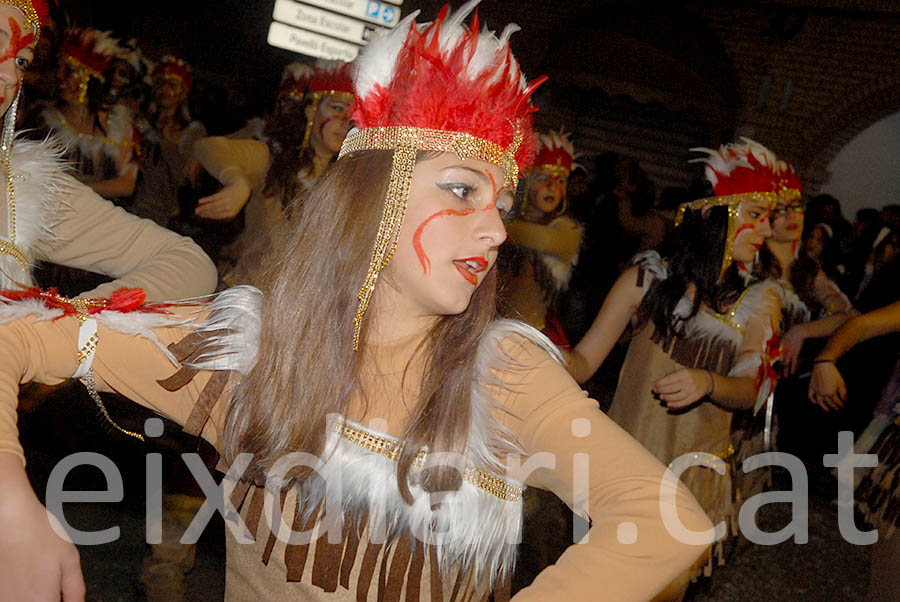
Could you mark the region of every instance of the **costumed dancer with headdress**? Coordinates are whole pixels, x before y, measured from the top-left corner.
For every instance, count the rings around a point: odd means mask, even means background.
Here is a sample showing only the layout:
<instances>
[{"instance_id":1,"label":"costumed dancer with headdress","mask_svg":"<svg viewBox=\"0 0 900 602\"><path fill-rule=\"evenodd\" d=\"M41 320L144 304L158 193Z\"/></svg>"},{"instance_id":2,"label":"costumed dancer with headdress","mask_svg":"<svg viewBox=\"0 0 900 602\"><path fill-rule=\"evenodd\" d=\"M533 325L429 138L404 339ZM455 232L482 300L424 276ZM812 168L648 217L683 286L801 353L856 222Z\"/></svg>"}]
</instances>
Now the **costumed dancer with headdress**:
<instances>
[{"instance_id":1,"label":"costumed dancer with headdress","mask_svg":"<svg viewBox=\"0 0 900 602\"><path fill-rule=\"evenodd\" d=\"M15 139L14 127L22 73L27 66L40 31L40 16L47 11L43 0L0 0L0 28L6 29L10 40L6 53L10 57L0 61L3 89L0 96L4 116L0 159L7 172L6 201L0 210L0 285L7 288L34 284L32 268L39 260L107 275L115 279L83 293L83 296L108 296L120 288L142 288L150 300L178 299L207 294L215 288L215 267L193 242L133 216L104 200L69 174L62 159L63 148L53 139L38 142Z\"/></svg>"},{"instance_id":2,"label":"costumed dancer with headdress","mask_svg":"<svg viewBox=\"0 0 900 602\"><path fill-rule=\"evenodd\" d=\"M900 587L900 574L897 569L900 558L900 536L896 533L900 524L900 400L897 389L893 389L893 415L880 427L881 431L871 449L857 449L856 454L877 454L878 464L866 470L854 494L851 486L839 489L838 504L846 508L854 500L869 524L877 530L877 540L872 551L867 600L896 600ZM853 318L842 325L829 339L824 347L813 361L813 368L808 395L810 400L829 412L841 408L847 401L847 387L835 362L860 343L878 337L900 332L900 301ZM837 465L838 477L842 483L848 485L854 482L853 462L846 462Z\"/></svg>"},{"instance_id":3,"label":"costumed dancer with headdress","mask_svg":"<svg viewBox=\"0 0 900 602\"><path fill-rule=\"evenodd\" d=\"M6 592L54 597L60 583L77 587L75 548L57 537L25 477L14 424L15 389L23 374L41 380L83 375L96 390L116 389L180 422L217 445L227 466L227 599L438 600L503 598L503 583L515 563L523 486L548 488L593 521L589 535L517 595L516 600L648 600L707 550L712 525L687 491L655 459L588 400L562 367L555 347L537 331L520 322L494 319L497 248L506 238L502 215L511 209L519 171L528 167L534 148L530 96L541 80L528 83L509 49L510 25L500 34L463 23L477 2L469 2L454 14L446 7L432 23L416 23L416 12L364 48L358 60L356 126L295 221L284 224L264 295L252 287L229 288L207 306L133 308L109 299L83 307L47 294L30 304L32 315L0 326L0 458L0 533L0 575ZM81 328L97 329L99 341L76 358ZM173 325L153 328L154 339L133 334L164 320Z\"/></svg>"},{"instance_id":4,"label":"costumed dancer with headdress","mask_svg":"<svg viewBox=\"0 0 900 602\"><path fill-rule=\"evenodd\" d=\"M785 186L784 177L793 171L760 144L747 140L713 149L701 149L706 177L715 195L680 206L676 224L660 251L643 252L615 283L590 329L571 354L568 368L580 383L589 379L630 323L634 330L609 415L667 465L689 453L704 464L687 469L681 476L714 522L732 533L737 524L736 460L731 427L736 415L760 410L772 386L771 364L778 357L776 339L782 319L783 287L773 280L748 287L750 264L771 232L770 217L776 203L786 203L801 196L793 178Z\"/></svg>"},{"instance_id":5,"label":"costumed dancer with headdress","mask_svg":"<svg viewBox=\"0 0 900 602\"><path fill-rule=\"evenodd\" d=\"M91 28L69 28L65 33L59 52L59 68L57 73L60 99L58 105L46 107L41 113L46 128L60 140L67 150L65 157L74 167L79 178L100 195L109 199L128 198L133 194L139 170L139 135L134 125L131 111L124 105L116 104L107 112L102 112L104 85L113 59L118 51L118 41L108 33Z\"/></svg>"},{"instance_id":6,"label":"costumed dancer with headdress","mask_svg":"<svg viewBox=\"0 0 900 602\"><path fill-rule=\"evenodd\" d=\"M507 225L510 243L501 276L504 280L500 311L511 317L525 321L547 335L559 348L567 349L571 346L556 312L556 306L560 293L566 289L578 256L582 235L582 228L567 212L568 203L566 193L568 177L573 168L577 167L574 147L564 131L550 131L539 137L539 144L534 168L527 175L525 192L519 217Z\"/></svg>"},{"instance_id":7,"label":"costumed dancer with headdress","mask_svg":"<svg viewBox=\"0 0 900 602\"><path fill-rule=\"evenodd\" d=\"M194 152L203 167L225 185L221 191L198 201L197 216L224 220L234 217L246 204L244 232L224 253L225 258L220 267L228 284L256 284L262 269L262 257L269 243L273 229L286 220L289 213L299 209L315 183L334 160L349 129L349 110L354 97L350 62L320 61L314 66L293 63L284 70L276 104L275 114L266 121L261 142L221 137L212 137L199 141Z\"/></svg>"},{"instance_id":8,"label":"costumed dancer with headdress","mask_svg":"<svg viewBox=\"0 0 900 602\"><path fill-rule=\"evenodd\" d=\"M169 227L177 230L175 222L181 211L179 200L181 186L195 187L198 180L199 166L193 155L194 144L206 134L206 128L202 123L191 118L188 108L188 100L193 81L193 72L189 63L175 56L167 55L154 66L151 73L152 96L147 127L142 136L142 155L140 177L130 209L135 214L152 220L164 227Z\"/></svg>"}]
</instances>

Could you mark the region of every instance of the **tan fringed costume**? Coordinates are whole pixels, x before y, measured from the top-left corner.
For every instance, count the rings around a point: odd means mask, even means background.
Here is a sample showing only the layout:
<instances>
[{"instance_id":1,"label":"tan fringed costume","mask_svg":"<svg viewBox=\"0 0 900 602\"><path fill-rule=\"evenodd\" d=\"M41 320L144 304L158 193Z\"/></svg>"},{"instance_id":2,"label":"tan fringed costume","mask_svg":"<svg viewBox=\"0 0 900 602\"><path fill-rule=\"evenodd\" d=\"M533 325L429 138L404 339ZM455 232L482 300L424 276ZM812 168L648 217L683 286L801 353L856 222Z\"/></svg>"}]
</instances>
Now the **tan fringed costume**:
<instances>
[{"instance_id":1,"label":"tan fringed costume","mask_svg":"<svg viewBox=\"0 0 900 602\"><path fill-rule=\"evenodd\" d=\"M780 308L778 284L768 281L745 291L726 315L715 314L704 307L683 323L684 337L672 336L663 341L650 322L635 334L628 349L609 416L633 436L666 465L685 454L706 453L726 461L726 472L723 476L702 464L688 469L680 477L700 503L715 525L724 520L729 533L737 533L737 514L743 498L740 465L754 447L750 442L756 436L743 432L750 425L761 425L762 416L753 416L751 412L730 412L707 400L680 411L668 411L652 394L652 382L682 367L695 368L729 376L754 376L760 363L760 353L771 332L769 324L778 324ZM653 280L666 278L666 268L655 251L640 255L638 285L648 289ZM686 315L692 305L685 297L679 305Z\"/></svg>"},{"instance_id":2,"label":"tan fringed costume","mask_svg":"<svg viewBox=\"0 0 900 602\"><path fill-rule=\"evenodd\" d=\"M416 395L415 361L404 379L404 367L420 339L416 337L370 348L362 371L370 394L366 412L360 403L351 403L343 430L331 426L328 440L338 452L330 469L341 475L343 496L339 501L338 542L316 539L309 545L271 536L261 488L242 483L228 490L251 534L253 543L239 543L233 532L235 517L229 519L226 600L485 600L488 586L513 561L521 514L521 484L485 465L481 450L504 432L528 455L549 451L555 462L540 461L524 479L524 485L551 490L572 507L589 515L593 524L586 540L570 549L515 600L596 600L599 592L616 601L647 600L696 560L705 547L682 544L660 528L660 485L664 467L601 413L546 350L548 342L520 324L501 320L486 335L479 351L479 375L473 390L473 423L462 486L437 507L413 484L414 505L399 502L394 460L390 458L391 434L402 432ZM99 314L99 344L93 363L98 389L118 392L180 423L220 447L225 417L238 372L204 370L199 365L244 370L254 362L253 337L240 326L259 319L244 289L230 289L217 300L208 318L201 307L178 310L169 320L174 323L188 317L205 320L197 326L155 328L159 343L116 330L139 331L144 315ZM54 383L75 372L78 323L73 317L56 320L33 306L29 316L0 329L0 450L21 455L15 429L15 393L20 379ZM685 489L679 485L674 499L683 525L694 532L710 528L709 521ZM300 531L311 525L297 507L293 488L284 496L284 526ZM409 534L417 527L453 528L452 539L427 545ZM397 529L380 542L372 539L374 517L386 517ZM636 525L637 540L620 539L624 522ZM177 359L194 363L180 370L161 350L166 344ZM215 337L225 323L231 326L227 337ZM216 356L197 359L203 350L215 350ZM500 585L495 599L504 599Z\"/></svg>"}]
</instances>

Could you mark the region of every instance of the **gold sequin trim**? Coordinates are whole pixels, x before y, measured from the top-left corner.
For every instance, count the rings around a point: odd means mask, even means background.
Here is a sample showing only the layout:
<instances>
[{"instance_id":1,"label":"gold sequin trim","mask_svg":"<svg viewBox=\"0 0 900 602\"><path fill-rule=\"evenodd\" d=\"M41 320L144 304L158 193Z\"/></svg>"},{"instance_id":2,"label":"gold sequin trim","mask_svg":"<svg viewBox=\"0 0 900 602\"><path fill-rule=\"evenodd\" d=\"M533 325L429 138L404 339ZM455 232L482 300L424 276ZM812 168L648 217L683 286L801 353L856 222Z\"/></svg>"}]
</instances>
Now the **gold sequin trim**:
<instances>
[{"instance_id":1,"label":"gold sequin trim","mask_svg":"<svg viewBox=\"0 0 900 602\"><path fill-rule=\"evenodd\" d=\"M16 245L8 241L0 240L0 254L12 256L22 266L27 269L29 265L29 262L23 250Z\"/></svg>"},{"instance_id":2,"label":"gold sequin trim","mask_svg":"<svg viewBox=\"0 0 900 602\"><path fill-rule=\"evenodd\" d=\"M722 314L715 312L708 308L704 308L705 311L714 317L733 328L739 333L741 333L743 328L741 324L734 321L735 315L744 299L750 289L748 288L743 291L728 313L726 314Z\"/></svg>"},{"instance_id":3,"label":"gold sequin trim","mask_svg":"<svg viewBox=\"0 0 900 602\"><path fill-rule=\"evenodd\" d=\"M397 440L381 436L357 427L341 422L336 422L332 430L345 439L371 452L385 457L393 461L398 461L402 446ZM524 489L503 479L474 466L467 466L463 474L463 480L503 500L511 502L517 502L521 500ZM422 449L416 455L413 461L414 466L421 468L425 465L428 450Z\"/></svg>"},{"instance_id":4,"label":"gold sequin trim","mask_svg":"<svg viewBox=\"0 0 900 602\"><path fill-rule=\"evenodd\" d=\"M338 157L361 150L391 150L401 148L447 152L454 152L462 159L474 158L492 163L501 167L506 175L505 185L514 191L518 180L518 165L515 159L515 154L522 140L520 128L516 128L513 142L505 149L499 145L465 132L456 132L404 126L367 128L355 131L346 137Z\"/></svg>"},{"instance_id":5,"label":"gold sequin trim","mask_svg":"<svg viewBox=\"0 0 900 602\"><path fill-rule=\"evenodd\" d=\"M40 34L40 22L39 17L36 11L33 7L31 0L0 0L0 3L17 8L24 14L26 23L33 29L36 42Z\"/></svg>"}]
</instances>

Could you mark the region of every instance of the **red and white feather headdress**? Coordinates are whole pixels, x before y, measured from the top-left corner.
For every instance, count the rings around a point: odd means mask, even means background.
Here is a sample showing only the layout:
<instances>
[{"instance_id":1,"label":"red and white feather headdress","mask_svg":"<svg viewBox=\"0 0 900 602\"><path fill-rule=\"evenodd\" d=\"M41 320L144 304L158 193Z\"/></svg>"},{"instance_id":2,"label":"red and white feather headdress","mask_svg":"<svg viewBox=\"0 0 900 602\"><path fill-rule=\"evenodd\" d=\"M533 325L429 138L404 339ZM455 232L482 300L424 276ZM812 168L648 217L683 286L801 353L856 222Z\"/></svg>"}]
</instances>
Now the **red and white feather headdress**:
<instances>
[{"instance_id":1,"label":"red and white feather headdress","mask_svg":"<svg viewBox=\"0 0 900 602\"><path fill-rule=\"evenodd\" d=\"M178 82L182 86L186 92L189 91L192 85L193 77L192 69L186 61L172 55L167 55L160 60L153 69L152 76L153 80L160 79L171 79Z\"/></svg>"},{"instance_id":2,"label":"red and white feather headdress","mask_svg":"<svg viewBox=\"0 0 900 602\"><path fill-rule=\"evenodd\" d=\"M297 61L287 64L282 72L278 95L281 98L287 97L293 100L302 100L306 92L308 84L313 72L313 67L307 63Z\"/></svg>"},{"instance_id":3,"label":"red and white feather headdress","mask_svg":"<svg viewBox=\"0 0 900 602\"><path fill-rule=\"evenodd\" d=\"M558 171L566 178L572 170L581 167L574 161L577 157L574 146L570 139L568 133L560 129L559 131L551 130L539 136L537 152L532 169L540 168Z\"/></svg>"},{"instance_id":4,"label":"red and white feather headdress","mask_svg":"<svg viewBox=\"0 0 900 602\"><path fill-rule=\"evenodd\" d=\"M407 17L393 30L372 40L356 60L356 101L350 117L357 127L345 139L338 158L358 151L384 149L393 150L393 166L383 214L367 278L359 293L359 308L355 324L354 349L358 346L361 324L379 273L388 263L393 253L405 213L409 187L417 151L456 152L461 158L474 158L490 162L504 168L507 186L515 189L520 171L530 167L535 147L535 137L532 131L532 114L536 110L529 98L545 77L528 83L509 47L509 38L519 27L510 23L499 36L487 28L480 29L477 13L468 28L464 23L479 1L471 0L453 14L446 5L432 23L416 23L417 11Z\"/></svg>"},{"instance_id":5,"label":"red and white feather headdress","mask_svg":"<svg viewBox=\"0 0 900 602\"><path fill-rule=\"evenodd\" d=\"M717 150L702 147L689 149L707 155L690 161L705 163L705 176L712 186L715 196L692 201L679 206L675 226L680 224L687 210L697 211L709 206L728 206L729 224L721 272L731 264L740 203L750 200L774 206L776 202L788 203L801 197L802 182L790 164L778 158L770 149L746 137L742 137L741 141L724 145Z\"/></svg>"},{"instance_id":6,"label":"red and white feather headdress","mask_svg":"<svg viewBox=\"0 0 900 602\"><path fill-rule=\"evenodd\" d=\"M119 49L118 42L109 32L87 27L72 27L66 30L59 52L61 57L73 70L80 82L78 99L80 103L85 102L89 81L92 77L102 82L105 81L105 74Z\"/></svg>"}]
</instances>

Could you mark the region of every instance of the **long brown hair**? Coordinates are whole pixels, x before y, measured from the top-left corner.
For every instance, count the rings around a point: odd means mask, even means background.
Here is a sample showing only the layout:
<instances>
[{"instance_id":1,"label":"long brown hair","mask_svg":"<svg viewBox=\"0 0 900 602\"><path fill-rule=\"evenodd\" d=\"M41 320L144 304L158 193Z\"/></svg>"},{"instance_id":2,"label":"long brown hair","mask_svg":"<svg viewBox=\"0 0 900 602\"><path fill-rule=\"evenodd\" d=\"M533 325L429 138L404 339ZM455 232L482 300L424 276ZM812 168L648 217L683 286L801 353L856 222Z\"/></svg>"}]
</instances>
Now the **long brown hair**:
<instances>
[{"instance_id":1,"label":"long brown hair","mask_svg":"<svg viewBox=\"0 0 900 602\"><path fill-rule=\"evenodd\" d=\"M265 296L259 353L256 365L239 386L227 417L224 444L226 459L232 462L240 452L254 454L244 477L259 484L279 457L292 452L306 452L320 458L325 442L327 415L344 412L353 395L365 395L360 386L361 359L366 355L367 324L376 316L367 315L362 327L359 352L352 350L353 319L356 315L358 290L366 275L391 170L392 151L360 151L333 164L305 200L305 204L275 235L261 283ZM492 269L462 314L439 317L416 353L425 353L419 400L401 437L403 444L398 471L398 485L406 500L411 501L407 478L415 454L424 446L433 451L464 452L469 431L471 386L475 368L475 350L486 328L494 317L495 273ZM459 474L448 467L424 471L421 484L427 492L459 488ZM300 467L287 474L287 484L304 482L311 474L311 469Z\"/></svg>"}]
</instances>

